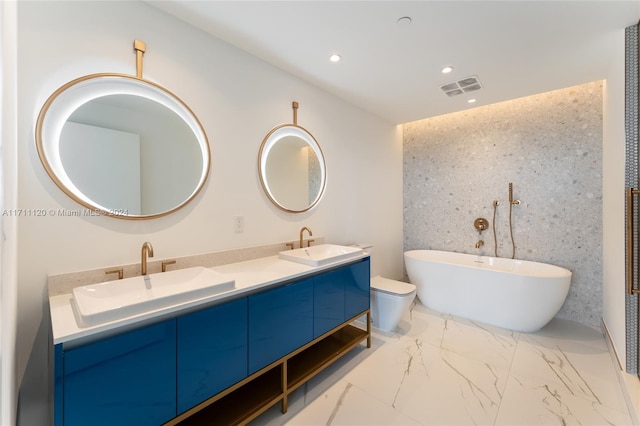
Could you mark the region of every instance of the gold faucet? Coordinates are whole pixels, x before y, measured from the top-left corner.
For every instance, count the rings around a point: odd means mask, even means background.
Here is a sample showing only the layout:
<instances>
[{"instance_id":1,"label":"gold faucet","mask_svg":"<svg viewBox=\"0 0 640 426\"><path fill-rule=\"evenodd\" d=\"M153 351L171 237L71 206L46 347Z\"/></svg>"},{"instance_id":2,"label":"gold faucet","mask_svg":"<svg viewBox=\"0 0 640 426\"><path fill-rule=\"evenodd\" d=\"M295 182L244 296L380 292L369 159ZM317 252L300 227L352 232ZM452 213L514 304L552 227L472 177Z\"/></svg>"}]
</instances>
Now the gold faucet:
<instances>
[{"instance_id":1,"label":"gold faucet","mask_svg":"<svg viewBox=\"0 0 640 426\"><path fill-rule=\"evenodd\" d=\"M478 249L484 245L484 241L482 240L479 240L477 243L476 241L475 248Z\"/></svg>"},{"instance_id":2,"label":"gold faucet","mask_svg":"<svg viewBox=\"0 0 640 426\"><path fill-rule=\"evenodd\" d=\"M307 227L303 227L300 231L300 234L299 245L301 249L303 246L303 234L305 230L308 231L310 237L311 236L313 235L311 230Z\"/></svg>"},{"instance_id":3,"label":"gold faucet","mask_svg":"<svg viewBox=\"0 0 640 426\"><path fill-rule=\"evenodd\" d=\"M154 256L153 249L153 248L150 242L146 242L142 245L141 254L141 275L147 275L147 254L149 258Z\"/></svg>"}]
</instances>

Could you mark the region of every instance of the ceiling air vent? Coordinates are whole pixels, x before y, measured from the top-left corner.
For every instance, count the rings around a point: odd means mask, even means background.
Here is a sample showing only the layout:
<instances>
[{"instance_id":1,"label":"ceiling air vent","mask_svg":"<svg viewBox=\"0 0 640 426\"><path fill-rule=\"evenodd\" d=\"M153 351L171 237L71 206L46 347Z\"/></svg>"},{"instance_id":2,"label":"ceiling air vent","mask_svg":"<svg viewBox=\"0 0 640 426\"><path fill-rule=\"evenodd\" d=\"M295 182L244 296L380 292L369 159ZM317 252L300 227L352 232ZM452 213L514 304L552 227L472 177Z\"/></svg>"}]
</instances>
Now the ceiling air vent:
<instances>
[{"instance_id":1,"label":"ceiling air vent","mask_svg":"<svg viewBox=\"0 0 640 426\"><path fill-rule=\"evenodd\" d=\"M482 88L481 84L477 76L471 76L454 82L445 84L439 87L445 94L450 97L458 95L465 93L476 91Z\"/></svg>"}]
</instances>

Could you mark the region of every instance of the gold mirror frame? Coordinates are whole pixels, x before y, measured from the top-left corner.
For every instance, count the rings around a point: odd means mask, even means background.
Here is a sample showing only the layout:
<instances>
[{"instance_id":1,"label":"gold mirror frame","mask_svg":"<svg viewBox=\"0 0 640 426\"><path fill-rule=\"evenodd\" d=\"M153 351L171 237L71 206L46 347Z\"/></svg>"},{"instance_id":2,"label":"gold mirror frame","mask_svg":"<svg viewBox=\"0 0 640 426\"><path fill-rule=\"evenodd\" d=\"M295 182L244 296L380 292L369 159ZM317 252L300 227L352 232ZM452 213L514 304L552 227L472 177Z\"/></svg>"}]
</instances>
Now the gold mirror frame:
<instances>
[{"instance_id":1,"label":"gold mirror frame","mask_svg":"<svg viewBox=\"0 0 640 426\"><path fill-rule=\"evenodd\" d=\"M316 206L321 199L324 193L326 184L326 165L323 153L317 141L309 131L297 124L297 110L299 105L296 101L292 102L293 112L293 124L282 124L275 127L266 135L261 144L258 156L258 172L262 188L270 201L279 209L289 213L301 213L309 210ZM272 190L267 178L267 162L270 152L275 145L286 137L295 137L300 139L306 143L316 156L319 164L320 174L318 193L313 200L308 203L304 208L297 209L287 205L277 198Z\"/></svg>"},{"instance_id":2,"label":"gold mirror frame","mask_svg":"<svg viewBox=\"0 0 640 426\"><path fill-rule=\"evenodd\" d=\"M210 173L211 154L207 136L200 122L189 106L171 92L158 84L142 78L142 54L145 49L144 43L136 39L133 46L137 56L137 76L117 73L102 73L87 75L73 80L60 87L47 100L40 111L36 124L35 136L38 155L47 173L57 186L69 197L83 206L98 214L123 219L136 220L157 218L173 213L193 200L202 189ZM162 211L149 214L132 214L102 205L78 189L64 170L60 159L59 144L63 126L74 111L87 102L105 96L115 94L137 96L157 103L165 107L177 116L189 127L198 143L198 148L202 158L202 169L196 186L186 198L175 206Z\"/></svg>"}]
</instances>

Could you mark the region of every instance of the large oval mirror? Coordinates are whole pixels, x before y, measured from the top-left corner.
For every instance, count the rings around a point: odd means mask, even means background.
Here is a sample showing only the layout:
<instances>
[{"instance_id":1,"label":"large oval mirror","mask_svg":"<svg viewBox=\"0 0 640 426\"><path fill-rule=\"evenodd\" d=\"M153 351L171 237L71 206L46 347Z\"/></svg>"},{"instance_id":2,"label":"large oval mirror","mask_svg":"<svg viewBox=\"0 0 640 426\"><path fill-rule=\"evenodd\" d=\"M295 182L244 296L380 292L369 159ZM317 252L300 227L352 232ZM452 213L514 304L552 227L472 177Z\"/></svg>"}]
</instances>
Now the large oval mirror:
<instances>
[{"instance_id":1,"label":"large oval mirror","mask_svg":"<svg viewBox=\"0 0 640 426\"><path fill-rule=\"evenodd\" d=\"M210 150L206 134L197 118L186 104L164 88L152 82L131 76L119 74L94 74L71 81L56 91L45 103L38 118L36 128L36 143L40 158L47 172L56 184L69 196L82 205L94 211L120 218L131 219L142 219L158 217L173 212L193 199L202 188L209 174L210 162Z\"/></svg>"},{"instance_id":2,"label":"large oval mirror","mask_svg":"<svg viewBox=\"0 0 640 426\"><path fill-rule=\"evenodd\" d=\"M307 211L317 204L321 198L324 191L326 179L326 170L324 158L320 147L315 139L307 130L294 124L279 125L269 132L262 143L259 154L259 174L262 186L269 199L279 208L285 211L296 213Z\"/></svg>"}]
</instances>

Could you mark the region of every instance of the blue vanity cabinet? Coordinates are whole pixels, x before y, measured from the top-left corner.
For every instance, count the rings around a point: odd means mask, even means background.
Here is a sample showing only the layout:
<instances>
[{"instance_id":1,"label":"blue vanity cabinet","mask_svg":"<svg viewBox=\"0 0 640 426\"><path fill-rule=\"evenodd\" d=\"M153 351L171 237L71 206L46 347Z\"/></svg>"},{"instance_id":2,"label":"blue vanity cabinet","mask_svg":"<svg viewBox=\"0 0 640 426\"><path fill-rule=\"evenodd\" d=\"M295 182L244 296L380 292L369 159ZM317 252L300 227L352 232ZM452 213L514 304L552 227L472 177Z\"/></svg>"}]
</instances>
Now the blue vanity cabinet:
<instances>
[{"instance_id":1,"label":"blue vanity cabinet","mask_svg":"<svg viewBox=\"0 0 640 426\"><path fill-rule=\"evenodd\" d=\"M62 358L63 370L63 381L62 385L63 399L62 415L65 426L158 425L176 417L176 319L165 321L67 350L56 348L57 358ZM60 417L57 412L56 419Z\"/></svg>"},{"instance_id":2,"label":"blue vanity cabinet","mask_svg":"<svg viewBox=\"0 0 640 426\"><path fill-rule=\"evenodd\" d=\"M249 374L253 373L284 356L307 343L313 339L313 278L309 278L249 296L248 300L249 314Z\"/></svg>"},{"instance_id":3,"label":"blue vanity cabinet","mask_svg":"<svg viewBox=\"0 0 640 426\"><path fill-rule=\"evenodd\" d=\"M247 299L246 297L182 316L177 319L177 409L180 414L248 376L247 375Z\"/></svg>"},{"instance_id":4,"label":"blue vanity cabinet","mask_svg":"<svg viewBox=\"0 0 640 426\"><path fill-rule=\"evenodd\" d=\"M370 308L370 258L368 257L359 262L351 265L343 269L345 273L343 277L345 286L345 320L352 318Z\"/></svg>"},{"instance_id":5,"label":"blue vanity cabinet","mask_svg":"<svg viewBox=\"0 0 640 426\"><path fill-rule=\"evenodd\" d=\"M336 327L344 322L345 318L344 305L345 307L345 286L344 277L345 275L344 268L325 273L314 277L314 338L318 337L330 330Z\"/></svg>"},{"instance_id":6,"label":"blue vanity cabinet","mask_svg":"<svg viewBox=\"0 0 640 426\"><path fill-rule=\"evenodd\" d=\"M130 425L197 424L203 418L205 424L243 424L280 400L285 413L288 395L334 361L366 339L370 347L370 327L348 324L353 318L369 311L369 257L291 281L213 305L175 313L176 317L114 334L86 343L75 341L56 344L54 348L54 426ZM206 401L197 411L191 409Z\"/></svg>"},{"instance_id":7,"label":"blue vanity cabinet","mask_svg":"<svg viewBox=\"0 0 640 426\"><path fill-rule=\"evenodd\" d=\"M64 379L63 356L63 344L60 343L55 345L53 349L54 363L54 393L53 426L60 426L64 425L63 407L64 399Z\"/></svg>"},{"instance_id":8,"label":"blue vanity cabinet","mask_svg":"<svg viewBox=\"0 0 640 426\"><path fill-rule=\"evenodd\" d=\"M314 279L314 338L318 337L368 309L370 302L370 259L366 258L356 263L318 275Z\"/></svg>"}]
</instances>

